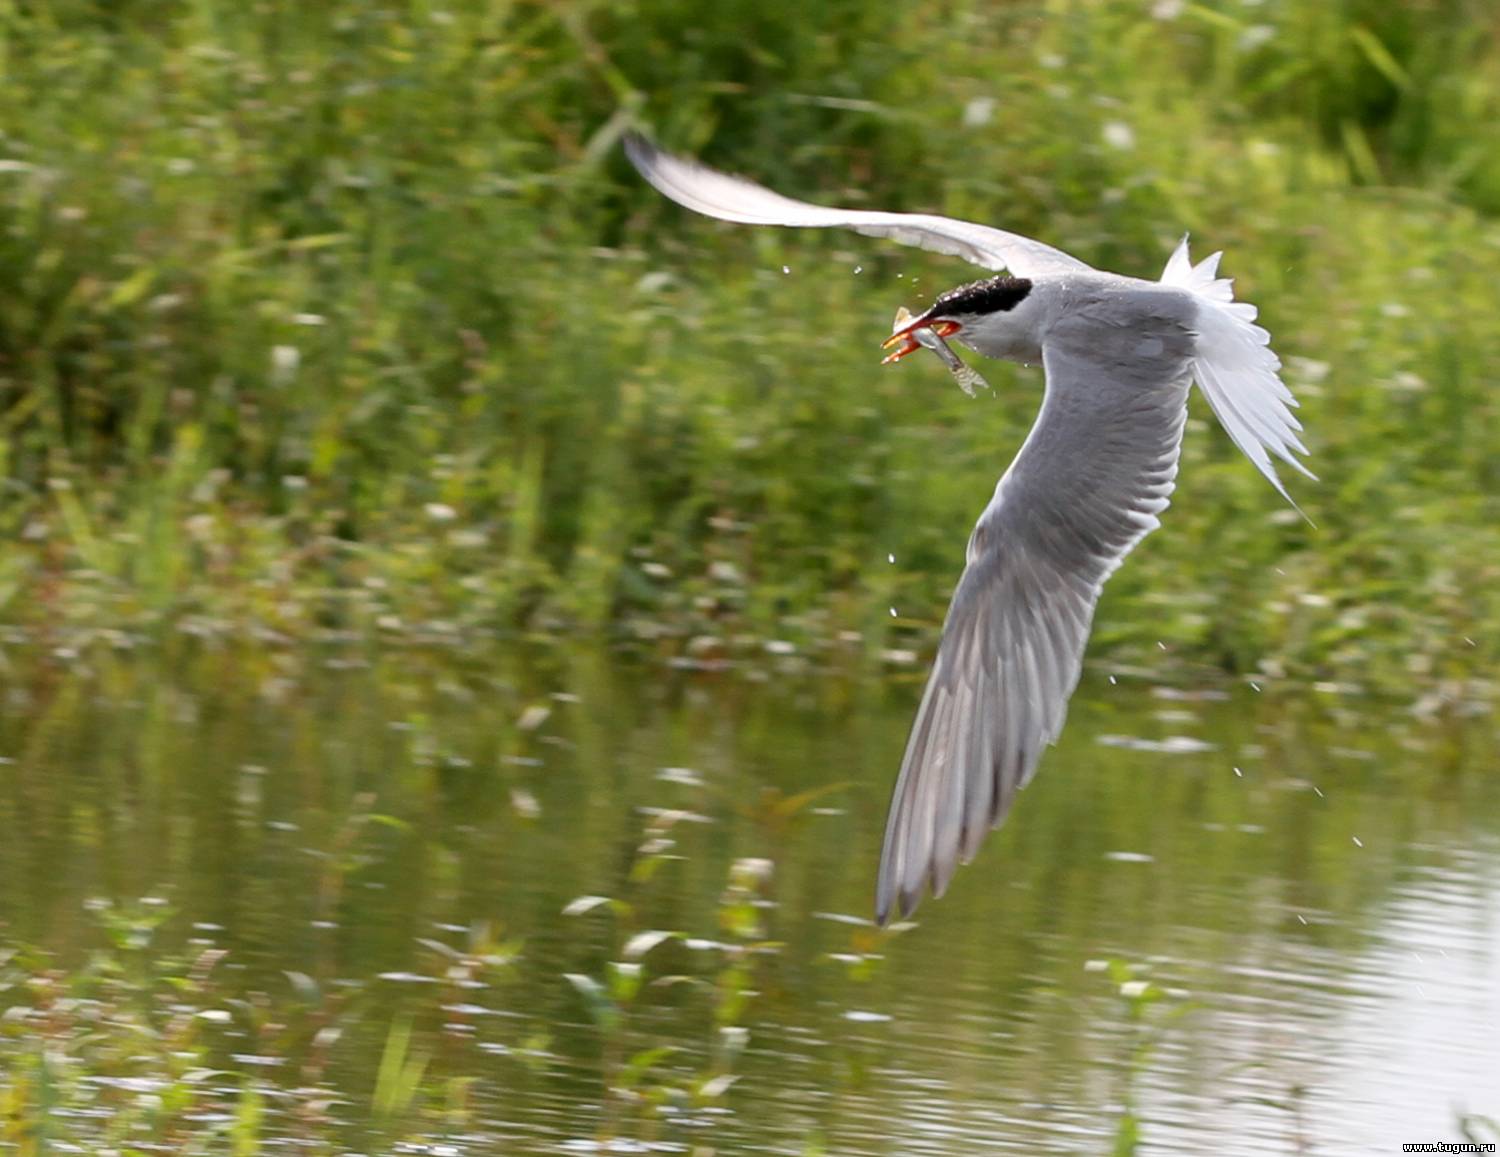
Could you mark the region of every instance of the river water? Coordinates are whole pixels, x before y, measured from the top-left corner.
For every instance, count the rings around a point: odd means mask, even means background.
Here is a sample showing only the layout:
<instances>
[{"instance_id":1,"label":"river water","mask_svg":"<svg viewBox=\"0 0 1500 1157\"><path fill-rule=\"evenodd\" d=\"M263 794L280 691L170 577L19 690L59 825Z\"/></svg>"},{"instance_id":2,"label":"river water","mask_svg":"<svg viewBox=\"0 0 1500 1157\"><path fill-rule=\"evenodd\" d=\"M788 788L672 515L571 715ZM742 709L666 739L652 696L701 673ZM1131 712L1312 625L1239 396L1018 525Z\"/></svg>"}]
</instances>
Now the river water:
<instances>
[{"instance_id":1,"label":"river water","mask_svg":"<svg viewBox=\"0 0 1500 1157\"><path fill-rule=\"evenodd\" d=\"M1107 1153L1395 1153L1408 1142L1497 1140L1479 1115L1500 1116L1500 781L1493 716L1427 715L1328 688L1203 688L1091 673L1080 688L1066 732L1003 827L939 902L925 901L909 927L880 933L867 922L885 803L919 686L916 677L850 682L797 671L711 674L665 671L600 654L546 647L482 659L421 650L300 657L240 651L38 664L14 670L0 731L0 942L34 947L59 969L80 969L107 941L105 912L150 923L149 955L220 949L202 1039L226 1088L265 1088L264 1151L486 1153L629 1152L836 1154ZM393 1094L392 1038L408 1032L416 1093ZM328 1102L316 1130L295 1109L314 1080Z\"/></svg>"}]
</instances>

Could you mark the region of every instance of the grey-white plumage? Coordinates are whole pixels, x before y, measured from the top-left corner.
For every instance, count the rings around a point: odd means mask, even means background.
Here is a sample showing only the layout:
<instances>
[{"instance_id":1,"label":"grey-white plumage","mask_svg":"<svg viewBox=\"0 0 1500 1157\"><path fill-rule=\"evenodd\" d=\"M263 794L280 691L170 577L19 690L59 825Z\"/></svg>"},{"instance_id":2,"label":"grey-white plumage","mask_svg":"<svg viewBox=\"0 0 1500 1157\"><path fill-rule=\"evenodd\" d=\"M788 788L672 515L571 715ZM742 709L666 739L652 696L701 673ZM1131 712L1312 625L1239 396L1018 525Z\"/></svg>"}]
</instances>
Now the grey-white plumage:
<instances>
[{"instance_id":1,"label":"grey-white plumage","mask_svg":"<svg viewBox=\"0 0 1500 1157\"><path fill-rule=\"evenodd\" d=\"M797 201L755 184L663 152L644 137L632 134L625 138L625 151L641 175L668 198L705 215L737 223L797 227L840 227L961 258L990 271L1008 270L1020 276L1089 268L1085 263L1041 242L986 226L933 215L834 209Z\"/></svg>"},{"instance_id":2,"label":"grey-white plumage","mask_svg":"<svg viewBox=\"0 0 1500 1157\"><path fill-rule=\"evenodd\" d=\"M1217 279L1218 253L1194 266L1182 241L1158 283L1102 272L1041 242L989 227L938 216L835 209L806 204L660 151L642 137L630 136L625 149L641 174L665 195L698 212L734 222L801 227L844 227L965 258L983 268L1013 273L946 293L906 329L938 329L983 355L1044 364L1047 386L1038 419L977 522L901 766L889 814L877 884L876 916L911 912L927 884L940 896L958 864L972 858L984 834L999 824L1063 725L1102 585L1138 541L1156 526L1174 488L1190 384L1196 379L1229 435L1284 496L1270 454L1307 473L1292 452L1306 453L1276 358L1250 304L1234 301L1229 281ZM918 347L912 340L893 359Z\"/></svg>"},{"instance_id":3,"label":"grey-white plumage","mask_svg":"<svg viewBox=\"0 0 1500 1157\"><path fill-rule=\"evenodd\" d=\"M1042 351L1048 386L1038 421L998 485L970 539L966 567L952 600L938 653L903 760L883 849L876 908L883 918L895 906L910 912L929 877L935 894L943 893L958 862L972 858L983 835L1007 814L1016 792L1031 778L1043 749L1060 734L1102 585L1132 547L1154 527L1173 490L1186 411L1192 335L1179 308L1167 308L1140 316L1137 327L1101 330L1084 316L1055 326ZM1147 364L1131 355L1149 325L1164 354Z\"/></svg>"}]
</instances>

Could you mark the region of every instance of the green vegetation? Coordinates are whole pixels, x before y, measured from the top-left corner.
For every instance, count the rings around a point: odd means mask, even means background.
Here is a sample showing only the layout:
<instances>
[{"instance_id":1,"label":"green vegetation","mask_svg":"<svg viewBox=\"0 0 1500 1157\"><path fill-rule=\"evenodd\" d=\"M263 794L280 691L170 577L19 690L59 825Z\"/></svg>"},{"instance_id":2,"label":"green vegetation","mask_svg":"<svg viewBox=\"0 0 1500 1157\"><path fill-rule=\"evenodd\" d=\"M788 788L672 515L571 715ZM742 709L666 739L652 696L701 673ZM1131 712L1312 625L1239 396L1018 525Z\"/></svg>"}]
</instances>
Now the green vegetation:
<instances>
[{"instance_id":1,"label":"green vegetation","mask_svg":"<svg viewBox=\"0 0 1500 1157\"><path fill-rule=\"evenodd\" d=\"M1170 528L1143 547L1105 597L1094 651L1125 661L1156 646L1223 669L1429 686L1493 667L1500 651L1500 139L1500 45L1480 0L1218 2L954 4L916 20L880 4L655 3L331 3L0 4L0 479L0 616L53 646L73 648L161 631L291 638L608 629L670 656L741 657L780 637L809 648L858 631L864 656L936 626L969 526L1036 409L1039 375L986 365L996 397L969 401L933 363L879 370L877 345L896 307L971 276L963 266L855 237L733 229L690 217L643 187L619 155L618 134L636 120L671 144L799 195L994 219L1121 271L1154 275L1185 228L1260 307L1302 400L1318 483L1293 487L1318 529L1300 523L1197 408Z\"/></svg>"}]
</instances>

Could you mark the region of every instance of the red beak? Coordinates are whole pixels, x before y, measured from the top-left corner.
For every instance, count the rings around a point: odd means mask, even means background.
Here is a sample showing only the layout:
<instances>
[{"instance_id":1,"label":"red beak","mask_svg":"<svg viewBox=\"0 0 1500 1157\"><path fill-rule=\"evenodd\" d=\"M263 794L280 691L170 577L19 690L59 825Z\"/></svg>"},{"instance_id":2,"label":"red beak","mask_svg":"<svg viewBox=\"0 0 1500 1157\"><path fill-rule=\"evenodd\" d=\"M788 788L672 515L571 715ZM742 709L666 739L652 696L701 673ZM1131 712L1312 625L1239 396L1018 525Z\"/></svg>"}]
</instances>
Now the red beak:
<instances>
[{"instance_id":1,"label":"red beak","mask_svg":"<svg viewBox=\"0 0 1500 1157\"><path fill-rule=\"evenodd\" d=\"M940 338L945 338L957 332L962 328L959 323L949 320L929 322L924 315L913 319L911 323L895 332L881 344L883 349L888 349L900 343L899 348L895 349L882 360L882 364L889 364L897 361L921 348L921 344L915 336L919 330L929 329Z\"/></svg>"}]
</instances>

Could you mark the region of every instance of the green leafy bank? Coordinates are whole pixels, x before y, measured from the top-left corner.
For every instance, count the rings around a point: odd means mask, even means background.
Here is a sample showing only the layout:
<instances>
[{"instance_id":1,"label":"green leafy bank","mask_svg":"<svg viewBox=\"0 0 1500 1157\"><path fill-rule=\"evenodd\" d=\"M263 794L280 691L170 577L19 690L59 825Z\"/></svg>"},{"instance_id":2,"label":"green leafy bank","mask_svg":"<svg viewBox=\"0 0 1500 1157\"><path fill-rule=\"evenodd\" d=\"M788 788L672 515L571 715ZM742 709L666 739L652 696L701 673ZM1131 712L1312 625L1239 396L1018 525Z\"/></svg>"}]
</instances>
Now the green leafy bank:
<instances>
[{"instance_id":1,"label":"green leafy bank","mask_svg":"<svg viewBox=\"0 0 1500 1157\"><path fill-rule=\"evenodd\" d=\"M67 649L176 631L289 639L608 630L679 659L740 659L779 639L808 650L842 640L866 660L931 638L973 519L1034 414L1038 373L989 367L995 396L970 402L931 364L878 370L876 345L894 309L970 276L962 266L857 238L734 229L691 218L643 188L618 153L628 123L796 195L997 220L1120 271L1152 276L1186 229L1260 307L1300 396L1319 483L1295 487L1317 530L1298 521L1196 408L1175 508L1105 596L1093 653L1123 663L1171 652L1224 670L1437 687L1466 698L1500 655L1500 291L1500 79L1495 24L1479 2L955 3L913 20L871 4L497 3L305 5L151 2L125 7L80 2L0 5L0 615L20 637Z\"/></svg>"}]
</instances>

